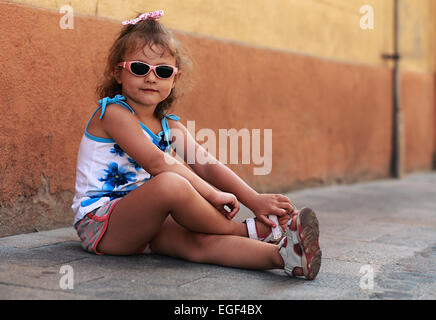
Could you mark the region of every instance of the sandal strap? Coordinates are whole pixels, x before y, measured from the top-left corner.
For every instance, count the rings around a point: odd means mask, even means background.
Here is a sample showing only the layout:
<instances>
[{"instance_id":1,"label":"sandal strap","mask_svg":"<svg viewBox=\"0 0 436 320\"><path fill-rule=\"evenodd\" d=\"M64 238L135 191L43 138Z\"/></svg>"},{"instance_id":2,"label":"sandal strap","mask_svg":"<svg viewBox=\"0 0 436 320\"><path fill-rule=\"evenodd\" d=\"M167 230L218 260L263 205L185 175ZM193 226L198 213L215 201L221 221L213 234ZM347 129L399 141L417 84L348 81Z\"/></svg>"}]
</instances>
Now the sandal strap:
<instances>
[{"instance_id":1,"label":"sandal strap","mask_svg":"<svg viewBox=\"0 0 436 320\"><path fill-rule=\"evenodd\" d=\"M294 248L294 244L288 242L288 240L285 236L281 241L278 246L279 248L279 252L281 255L285 264L284 269L286 273L292 276L294 276L293 272L295 267L300 267L301 269L302 265L301 256L300 256L295 252Z\"/></svg>"},{"instance_id":2,"label":"sandal strap","mask_svg":"<svg viewBox=\"0 0 436 320\"><path fill-rule=\"evenodd\" d=\"M276 215L269 215L268 218L276 224L276 227L271 229L273 230L272 231L273 239L276 241L280 240L282 236L282 230L280 226Z\"/></svg>"},{"instance_id":3,"label":"sandal strap","mask_svg":"<svg viewBox=\"0 0 436 320\"><path fill-rule=\"evenodd\" d=\"M290 238L292 240L293 244L297 244L300 242L298 238L298 229L294 231L294 230L291 229L291 225L293 220L296 215L298 215L298 212L294 212L291 216L291 219L289 220L286 229L287 227L287 234Z\"/></svg>"},{"instance_id":4,"label":"sandal strap","mask_svg":"<svg viewBox=\"0 0 436 320\"><path fill-rule=\"evenodd\" d=\"M299 244L298 234L297 231L293 231L289 229L288 235L289 235L294 245L295 244Z\"/></svg>"},{"instance_id":5,"label":"sandal strap","mask_svg":"<svg viewBox=\"0 0 436 320\"><path fill-rule=\"evenodd\" d=\"M276 243L280 241L284 234L283 230L282 229L279 225L277 219L276 220L277 227L274 229L276 229L276 233L274 234L273 230L269 229L271 230L267 233L265 234L259 234L257 229L256 222L256 218L248 218L243 222L246 224L249 237L249 238L269 243Z\"/></svg>"},{"instance_id":6,"label":"sandal strap","mask_svg":"<svg viewBox=\"0 0 436 320\"><path fill-rule=\"evenodd\" d=\"M254 218L247 218L245 221L246 223L248 234L251 239L259 240L258 236L255 222Z\"/></svg>"}]
</instances>

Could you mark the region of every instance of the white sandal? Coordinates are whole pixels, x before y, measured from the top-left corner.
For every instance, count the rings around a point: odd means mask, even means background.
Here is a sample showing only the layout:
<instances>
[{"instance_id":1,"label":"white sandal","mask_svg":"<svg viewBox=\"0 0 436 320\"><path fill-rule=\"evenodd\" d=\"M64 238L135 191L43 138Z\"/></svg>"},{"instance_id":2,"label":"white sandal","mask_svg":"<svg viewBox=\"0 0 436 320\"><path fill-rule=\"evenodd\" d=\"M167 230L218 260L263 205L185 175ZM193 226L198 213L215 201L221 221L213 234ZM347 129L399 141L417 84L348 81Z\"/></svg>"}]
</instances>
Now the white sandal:
<instances>
[{"instance_id":1,"label":"white sandal","mask_svg":"<svg viewBox=\"0 0 436 320\"><path fill-rule=\"evenodd\" d=\"M297 217L295 230L291 230L291 225L294 214L289 221L286 229L285 236L278 245L279 251L285 264L284 269L287 274L294 277L298 274L303 273L304 277L309 280L314 280L320 270L322 253L319 244L319 224L314 211L309 208L303 208L300 212L296 213ZM300 269L298 273L296 268Z\"/></svg>"},{"instance_id":2,"label":"white sandal","mask_svg":"<svg viewBox=\"0 0 436 320\"><path fill-rule=\"evenodd\" d=\"M301 249L298 238L297 233L293 231L288 228L286 235L280 242L278 245L279 252L282 257L285 264L284 270L289 276L295 277L302 273L302 254ZM292 218L288 221L292 222Z\"/></svg>"}]
</instances>

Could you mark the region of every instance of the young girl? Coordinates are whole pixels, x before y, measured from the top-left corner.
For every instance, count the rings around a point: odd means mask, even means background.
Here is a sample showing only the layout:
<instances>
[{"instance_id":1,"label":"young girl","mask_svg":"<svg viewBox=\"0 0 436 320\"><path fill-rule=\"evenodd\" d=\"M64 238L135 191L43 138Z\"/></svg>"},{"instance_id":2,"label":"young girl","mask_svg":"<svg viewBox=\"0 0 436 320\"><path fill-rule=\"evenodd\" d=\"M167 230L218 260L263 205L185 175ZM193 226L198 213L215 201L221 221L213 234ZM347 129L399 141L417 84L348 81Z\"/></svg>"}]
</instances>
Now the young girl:
<instances>
[{"instance_id":1,"label":"young girl","mask_svg":"<svg viewBox=\"0 0 436 320\"><path fill-rule=\"evenodd\" d=\"M140 15L136 19L123 22L124 26L110 51L104 82L99 88L101 99L97 108L86 126L79 150L76 174L76 192L72 206L75 213L75 226L84 249L97 254L126 255L151 252L196 262L251 269L273 269L282 268L291 276L303 276L307 279L314 279L320 269L321 251L318 243L319 233L318 221L313 211L307 207L297 212L286 196L278 194L259 194L251 188L231 170L218 161L196 142L176 115L166 113L177 97L177 85L185 67L184 57L173 34L157 20L164 12L159 11ZM187 162L187 145L195 146L195 154L200 151L213 161L189 164L192 171L170 154L171 147ZM239 200L257 216L240 223L232 220L239 209ZM271 227L279 227L283 232L279 245L271 235ZM178 140L171 137L171 130L182 132L183 139ZM279 225L268 219L268 215L278 215Z\"/></svg>"}]
</instances>

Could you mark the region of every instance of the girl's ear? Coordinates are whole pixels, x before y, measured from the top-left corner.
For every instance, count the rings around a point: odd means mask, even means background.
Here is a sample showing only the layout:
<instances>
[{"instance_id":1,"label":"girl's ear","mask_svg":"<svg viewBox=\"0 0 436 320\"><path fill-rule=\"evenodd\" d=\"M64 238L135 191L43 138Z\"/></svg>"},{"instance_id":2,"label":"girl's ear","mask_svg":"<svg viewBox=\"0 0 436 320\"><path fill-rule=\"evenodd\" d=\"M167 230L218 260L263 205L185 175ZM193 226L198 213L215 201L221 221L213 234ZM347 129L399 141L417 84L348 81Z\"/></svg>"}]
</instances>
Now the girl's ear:
<instances>
[{"instance_id":1,"label":"girl's ear","mask_svg":"<svg viewBox=\"0 0 436 320\"><path fill-rule=\"evenodd\" d=\"M122 84L121 77L121 69L117 67L116 67L113 73L113 75L117 83L121 85Z\"/></svg>"},{"instance_id":2,"label":"girl's ear","mask_svg":"<svg viewBox=\"0 0 436 320\"><path fill-rule=\"evenodd\" d=\"M180 70L174 77L172 88L174 88L176 83L180 77L181 77L182 73Z\"/></svg>"}]
</instances>

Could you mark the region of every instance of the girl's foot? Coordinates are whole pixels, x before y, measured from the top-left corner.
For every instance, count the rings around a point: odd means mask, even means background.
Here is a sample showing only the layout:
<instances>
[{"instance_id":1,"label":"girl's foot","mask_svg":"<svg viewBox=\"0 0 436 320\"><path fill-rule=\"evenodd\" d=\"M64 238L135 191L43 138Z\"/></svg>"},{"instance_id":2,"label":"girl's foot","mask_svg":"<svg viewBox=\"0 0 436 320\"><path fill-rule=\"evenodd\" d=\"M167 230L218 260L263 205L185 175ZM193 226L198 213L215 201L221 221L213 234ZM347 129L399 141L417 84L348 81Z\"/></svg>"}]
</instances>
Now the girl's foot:
<instances>
[{"instance_id":1,"label":"girl's foot","mask_svg":"<svg viewBox=\"0 0 436 320\"><path fill-rule=\"evenodd\" d=\"M285 236L278 245L280 253L285 264L284 268L286 273L292 276L299 276L304 275L305 279L313 280L317 275L319 271L321 263L321 257L322 253L319 246L319 223L313 210L309 208L304 208L297 213L292 215L292 219L288 222L288 226L286 227Z\"/></svg>"}]
</instances>

